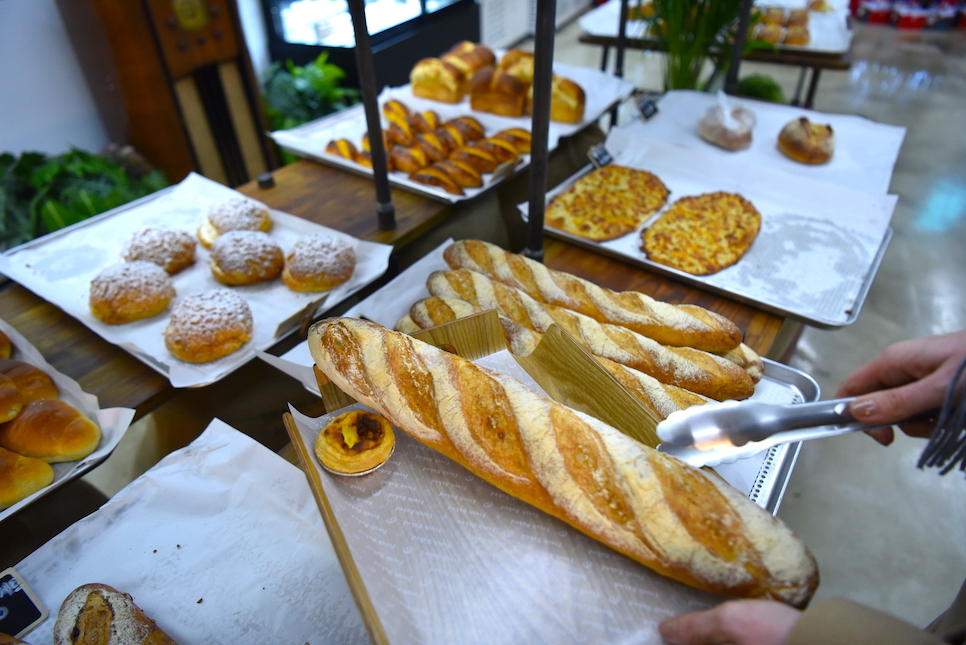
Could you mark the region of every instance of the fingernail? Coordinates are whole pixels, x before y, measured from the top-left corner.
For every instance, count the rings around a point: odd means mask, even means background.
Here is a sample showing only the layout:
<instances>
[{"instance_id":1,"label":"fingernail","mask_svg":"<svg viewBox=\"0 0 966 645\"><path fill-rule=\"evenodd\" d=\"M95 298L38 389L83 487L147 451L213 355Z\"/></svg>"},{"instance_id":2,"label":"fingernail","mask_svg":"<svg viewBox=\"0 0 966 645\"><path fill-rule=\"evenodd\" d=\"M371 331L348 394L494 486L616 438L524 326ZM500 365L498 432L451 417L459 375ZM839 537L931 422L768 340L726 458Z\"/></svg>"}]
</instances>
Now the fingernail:
<instances>
[{"instance_id":1,"label":"fingernail","mask_svg":"<svg viewBox=\"0 0 966 645\"><path fill-rule=\"evenodd\" d=\"M871 399L854 401L849 407L849 409L853 416L858 419L863 419L871 417L876 413L877 407L876 402Z\"/></svg>"}]
</instances>

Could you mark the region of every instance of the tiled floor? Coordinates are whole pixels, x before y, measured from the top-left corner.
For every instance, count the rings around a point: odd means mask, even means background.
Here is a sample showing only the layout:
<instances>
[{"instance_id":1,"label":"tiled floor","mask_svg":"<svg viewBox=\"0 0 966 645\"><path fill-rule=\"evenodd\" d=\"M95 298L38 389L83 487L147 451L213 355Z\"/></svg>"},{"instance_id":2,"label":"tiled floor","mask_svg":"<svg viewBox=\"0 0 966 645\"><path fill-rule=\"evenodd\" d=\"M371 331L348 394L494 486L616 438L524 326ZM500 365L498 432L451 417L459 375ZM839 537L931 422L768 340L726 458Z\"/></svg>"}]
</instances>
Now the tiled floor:
<instances>
[{"instance_id":1,"label":"tiled floor","mask_svg":"<svg viewBox=\"0 0 966 645\"><path fill-rule=\"evenodd\" d=\"M825 398L833 397L839 381L890 343L907 338L966 329L966 289L962 286L966 264L966 82L966 34L905 33L886 27L856 26L852 69L847 72L823 72L814 108L820 111L855 114L908 128L890 189L900 197L892 222L895 235L858 321L835 332L806 328L791 363L818 379ZM927 623L948 605L966 574L966 480L960 475L941 476L914 468L923 442L903 437L887 449L860 434L808 443L804 445L779 514L808 544L819 561L823 579L816 597L845 596L920 624ZM577 42L580 28L573 23L556 35L555 54L559 61L589 66L599 65L600 49ZM659 55L630 50L625 57L625 76L643 88L661 89ZM745 63L741 75L758 72L773 76L791 97L799 74L796 68Z\"/></svg>"}]
</instances>

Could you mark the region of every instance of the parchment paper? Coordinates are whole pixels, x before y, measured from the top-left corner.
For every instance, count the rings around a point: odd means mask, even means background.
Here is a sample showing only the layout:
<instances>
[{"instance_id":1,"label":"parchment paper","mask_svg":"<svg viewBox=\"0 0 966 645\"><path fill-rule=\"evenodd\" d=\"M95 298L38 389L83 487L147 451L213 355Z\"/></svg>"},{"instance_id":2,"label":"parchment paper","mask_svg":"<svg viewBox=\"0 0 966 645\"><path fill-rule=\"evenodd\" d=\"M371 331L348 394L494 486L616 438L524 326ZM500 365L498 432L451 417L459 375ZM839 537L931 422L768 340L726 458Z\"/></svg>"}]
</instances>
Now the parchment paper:
<instances>
[{"instance_id":1,"label":"parchment paper","mask_svg":"<svg viewBox=\"0 0 966 645\"><path fill-rule=\"evenodd\" d=\"M179 643L286 643L296 645L367 645L369 641L304 474L296 467L216 418L201 436L185 448L171 454L125 488L98 511L70 527L15 566L51 612L51 618L24 638L35 645L49 644L55 615L67 593L84 583L101 582L131 594L137 604Z\"/></svg>"},{"instance_id":2,"label":"parchment paper","mask_svg":"<svg viewBox=\"0 0 966 645\"><path fill-rule=\"evenodd\" d=\"M170 379L174 387L200 386L218 380L254 357L256 349L267 349L282 335L298 325L304 312L319 306L331 308L383 274L387 267L391 246L358 240L340 232L276 210L270 211L274 224L270 234L286 252L301 237L325 232L345 239L355 246L358 266L350 280L325 293L291 291L279 280L248 286L230 288L244 297L251 307L254 319L253 339L233 354L209 363L191 364L176 359L166 349L162 336L172 306L187 295L215 288L226 288L211 275L208 250L198 243L195 264L172 277L177 293L168 310L155 317L121 325L107 325L89 313L89 282L105 267L121 261L120 254L124 242L134 231L150 226L186 231L195 234L213 202L239 195L236 191L193 173L172 189L128 207L123 207L0 254L0 271L72 315L106 340L125 349Z\"/></svg>"},{"instance_id":3,"label":"parchment paper","mask_svg":"<svg viewBox=\"0 0 966 645\"><path fill-rule=\"evenodd\" d=\"M64 484L86 473L107 458L117 445L132 421L135 411L127 408L100 408L97 397L84 391L76 381L52 367L38 350L11 325L0 318L0 329L10 338L13 348L11 359L26 362L40 369L50 376L59 390L59 398L74 407L100 427L102 435L99 445L91 455L79 461L51 464L54 472L54 480L51 484L0 512L0 522Z\"/></svg>"}]
</instances>

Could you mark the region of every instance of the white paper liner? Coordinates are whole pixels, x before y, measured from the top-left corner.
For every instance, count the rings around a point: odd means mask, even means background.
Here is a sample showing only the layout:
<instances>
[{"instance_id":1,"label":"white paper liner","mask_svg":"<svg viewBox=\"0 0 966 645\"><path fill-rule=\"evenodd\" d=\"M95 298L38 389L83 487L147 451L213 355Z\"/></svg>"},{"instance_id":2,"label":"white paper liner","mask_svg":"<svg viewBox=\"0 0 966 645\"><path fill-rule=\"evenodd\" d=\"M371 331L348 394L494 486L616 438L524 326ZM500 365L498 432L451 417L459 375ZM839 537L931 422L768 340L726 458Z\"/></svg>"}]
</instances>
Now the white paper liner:
<instances>
[{"instance_id":1,"label":"white paper liner","mask_svg":"<svg viewBox=\"0 0 966 645\"><path fill-rule=\"evenodd\" d=\"M194 235L207 215L208 207L220 200L239 195L236 191L193 173L172 189L133 205L112 211L0 254L0 271L64 310L111 343L120 346L168 377L173 387L193 387L217 381L255 356L255 351L269 348L285 333L297 328L301 315L317 306L331 308L385 273L392 246L359 240L340 232L276 210L270 210L274 225L270 234L286 253L299 238L323 232L345 239L356 248L357 266L350 280L325 293L291 291L278 279L257 285L229 288L244 297L253 311L254 325L252 340L234 353L210 363L192 364L175 359L164 346L163 333L171 309L187 295L214 288L227 288L214 278L209 267L209 252L198 243L195 264L172 277L177 293L168 310L158 316L122 325L106 325L91 315L88 301L90 280L106 267L120 261L121 248L132 232L150 226L186 231Z\"/></svg>"},{"instance_id":2,"label":"white paper liner","mask_svg":"<svg viewBox=\"0 0 966 645\"><path fill-rule=\"evenodd\" d=\"M271 135L275 142L297 154L303 154L360 173L371 175L372 171L346 159L325 152L326 145L333 139L346 138L359 147L367 126L362 104L341 112L315 120L288 130L274 131ZM578 124L568 124L551 121L548 134L548 151L554 151L562 137L569 136L589 126L614 105L628 98L634 89L633 84L612 75L586 68L554 62L554 72L577 82L584 89L586 98L584 117ZM379 106L391 99L397 99L418 113L428 110L436 111L443 122L456 117L470 115L483 125L488 136L509 128L522 128L531 131L531 116L513 118L472 110L468 97L453 105L416 97L412 94L411 86L407 85L383 89L378 98ZM494 175L484 175L485 185L480 189L466 189L464 196L452 195L441 189L411 181L405 173L394 172L389 174L392 183L454 203L475 197L500 182L501 178ZM523 155L517 169L521 169L529 164L529 155ZM388 122L382 117L384 127L388 127Z\"/></svg>"},{"instance_id":3,"label":"white paper liner","mask_svg":"<svg viewBox=\"0 0 966 645\"><path fill-rule=\"evenodd\" d=\"M12 359L28 363L40 369L50 376L58 388L60 398L97 423L101 430L102 435L100 443L92 454L79 461L51 464L54 472L54 480L50 485L36 492L6 509L0 511L0 522L59 487L89 471L108 457L120 441L133 419L135 410L127 408L100 408L97 397L84 391L76 381L52 367L38 350L12 326L0 318L0 328L10 339L13 346Z\"/></svg>"},{"instance_id":4,"label":"white paper liner","mask_svg":"<svg viewBox=\"0 0 966 645\"><path fill-rule=\"evenodd\" d=\"M24 638L31 643L51 643L54 619L64 598L76 587L91 582L105 583L132 595L135 602L178 643L304 643L336 645L366 645L370 644L304 474L297 468L216 418L201 436L185 448L171 454L125 488L98 511L70 527L15 566L51 612L51 618Z\"/></svg>"}]
</instances>

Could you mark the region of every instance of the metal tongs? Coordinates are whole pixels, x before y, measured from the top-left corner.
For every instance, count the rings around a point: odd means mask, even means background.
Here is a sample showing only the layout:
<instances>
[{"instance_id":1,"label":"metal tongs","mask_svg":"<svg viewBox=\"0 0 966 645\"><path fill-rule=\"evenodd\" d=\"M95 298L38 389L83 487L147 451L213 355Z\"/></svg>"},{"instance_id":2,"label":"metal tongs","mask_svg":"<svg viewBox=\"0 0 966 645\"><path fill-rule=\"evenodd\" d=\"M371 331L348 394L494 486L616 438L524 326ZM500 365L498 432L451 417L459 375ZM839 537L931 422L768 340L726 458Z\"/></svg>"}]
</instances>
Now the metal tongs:
<instances>
[{"instance_id":1,"label":"metal tongs","mask_svg":"<svg viewBox=\"0 0 966 645\"><path fill-rule=\"evenodd\" d=\"M847 398L790 405L770 404L757 401L731 401L697 406L674 412L657 425L657 433L662 442L657 450L679 458L695 466L712 466L751 456L769 448L782 444L832 436L879 427L857 421L847 410L853 398Z\"/></svg>"}]
</instances>

